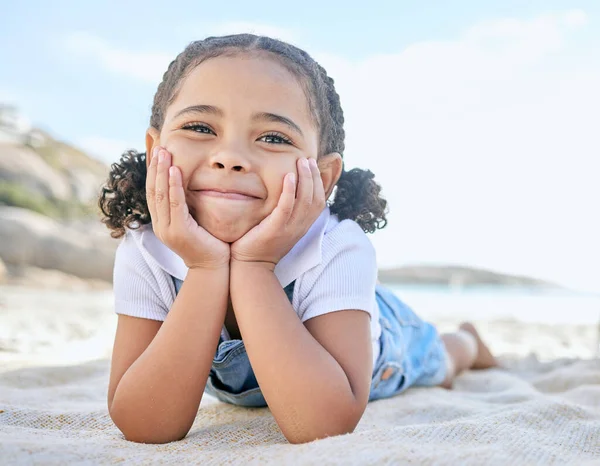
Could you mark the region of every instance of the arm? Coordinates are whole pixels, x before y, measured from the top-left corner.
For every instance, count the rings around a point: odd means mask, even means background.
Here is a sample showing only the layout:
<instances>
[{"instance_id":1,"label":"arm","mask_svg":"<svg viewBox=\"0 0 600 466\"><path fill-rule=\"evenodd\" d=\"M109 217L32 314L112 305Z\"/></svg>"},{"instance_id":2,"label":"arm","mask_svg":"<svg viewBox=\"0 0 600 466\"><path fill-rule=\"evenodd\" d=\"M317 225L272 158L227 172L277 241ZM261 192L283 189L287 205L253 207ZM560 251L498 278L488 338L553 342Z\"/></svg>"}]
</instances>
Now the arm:
<instances>
[{"instance_id":1,"label":"arm","mask_svg":"<svg viewBox=\"0 0 600 466\"><path fill-rule=\"evenodd\" d=\"M324 178L328 178L336 161L341 170L339 154L331 154L320 159L325 167L322 173L313 159L307 163L299 158L297 162L299 182L296 190L294 176L286 175L278 204L271 214L231 246L230 294L237 321L258 382L277 422L288 440L293 443L307 442L321 437L351 432L358 423L368 401L372 361L369 314L352 308L369 309L374 294L376 267L370 244L361 230L359 237L368 244L350 244L343 235L334 240L331 248L323 248L332 256L323 261L323 267L312 268L315 278L300 306L306 327L302 323L292 308L272 270L279 261L306 232L325 207ZM340 270L344 278L336 298L332 299L329 280L317 280L324 271L337 275ZM356 260L361 251L366 252L366 260L362 262Z\"/></svg>"},{"instance_id":2,"label":"arm","mask_svg":"<svg viewBox=\"0 0 600 466\"><path fill-rule=\"evenodd\" d=\"M140 442L163 443L183 438L191 427L202 396L226 312L229 289L229 245L219 241L199 226L190 214L185 199L180 171L171 165L171 154L161 149L160 163L155 153L148 168L146 184L147 201L155 235L183 259L189 269L186 280L163 324L132 318L120 317L115 343L109 393L109 411L112 419L127 439ZM120 280L119 273L128 267L142 275L143 262L130 260L117 254L115 265L115 297L120 306L128 306L127 313L133 313L136 306L151 306L153 314L162 304L151 286L142 287L154 276L146 274L146 280Z\"/></svg>"},{"instance_id":3,"label":"arm","mask_svg":"<svg viewBox=\"0 0 600 466\"><path fill-rule=\"evenodd\" d=\"M302 443L329 436L352 432L358 423L368 402L372 368L372 355L369 316L365 311L347 310L327 314L310 319L303 325L294 311L272 270L264 264L231 261L231 297L237 320L254 371L266 401L283 433L291 443Z\"/></svg>"},{"instance_id":4,"label":"arm","mask_svg":"<svg viewBox=\"0 0 600 466\"><path fill-rule=\"evenodd\" d=\"M164 323L120 315L115 342L112 360L108 399L111 418L128 440L147 443L165 443L183 438L191 427L200 403L226 312L229 283L229 271L227 266L219 269L191 269Z\"/></svg>"}]
</instances>

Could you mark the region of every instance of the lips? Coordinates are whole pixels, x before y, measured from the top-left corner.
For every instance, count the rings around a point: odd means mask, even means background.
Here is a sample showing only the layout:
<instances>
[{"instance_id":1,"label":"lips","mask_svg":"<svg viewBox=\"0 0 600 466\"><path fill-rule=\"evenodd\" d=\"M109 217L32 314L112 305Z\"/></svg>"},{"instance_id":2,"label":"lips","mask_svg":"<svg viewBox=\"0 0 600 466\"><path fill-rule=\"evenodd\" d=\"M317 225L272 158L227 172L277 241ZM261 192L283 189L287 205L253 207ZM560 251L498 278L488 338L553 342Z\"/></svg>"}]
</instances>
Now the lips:
<instances>
[{"instance_id":1,"label":"lips","mask_svg":"<svg viewBox=\"0 0 600 466\"><path fill-rule=\"evenodd\" d=\"M236 200L253 200L260 199L259 197L251 193L244 191L232 189L214 188L204 188L206 189L194 190L199 194L204 196L227 199Z\"/></svg>"}]
</instances>

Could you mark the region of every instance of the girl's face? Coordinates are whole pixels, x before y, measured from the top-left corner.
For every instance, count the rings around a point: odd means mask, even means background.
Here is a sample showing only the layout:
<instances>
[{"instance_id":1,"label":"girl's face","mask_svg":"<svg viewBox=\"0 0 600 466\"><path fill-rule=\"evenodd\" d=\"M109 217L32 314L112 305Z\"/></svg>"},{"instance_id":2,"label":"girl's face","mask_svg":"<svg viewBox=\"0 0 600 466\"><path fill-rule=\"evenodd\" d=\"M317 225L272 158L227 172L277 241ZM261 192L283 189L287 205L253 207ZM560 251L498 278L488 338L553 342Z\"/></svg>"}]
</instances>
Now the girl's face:
<instances>
[{"instance_id":1,"label":"girl's face","mask_svg":"<svg viewBox=\"0 0 600 466\"><path fill-rule=\"evenodd\" d=\"M150 129L147 138L148 154L156 144L165 147L173 156L172 163L181 169L186 198L191 214L200 226L222 241L234 242L269 215L277 204L282 190L284 176L290 172L297 173L296 162L301 157L318 158L318 131L309 110L306 96L296 77L275 61L264 56L241 55L230 57L218 57L207 60L193 70L183 81L176 97L167 110L161 132Z\"/></svg>"}]
</instances>

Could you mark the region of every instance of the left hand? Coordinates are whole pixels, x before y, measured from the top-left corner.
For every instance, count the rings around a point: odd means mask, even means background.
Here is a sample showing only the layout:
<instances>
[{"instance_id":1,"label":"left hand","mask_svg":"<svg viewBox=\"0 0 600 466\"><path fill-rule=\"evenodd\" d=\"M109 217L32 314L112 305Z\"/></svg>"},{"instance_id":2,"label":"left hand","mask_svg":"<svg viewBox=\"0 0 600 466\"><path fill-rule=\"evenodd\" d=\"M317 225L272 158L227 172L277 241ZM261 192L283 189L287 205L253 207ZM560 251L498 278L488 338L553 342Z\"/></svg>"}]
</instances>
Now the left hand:
<instances>
[{"instance_id":1,"label":"left hand","mask_svg":"<svg viewBox=\"0 0 600 466\"><path fill-rule=\"evenodd\" d=\"M288 173L284 178L283 189L277 205L270 215L231 245L231 260L241 262L259 262L274 267L292 248L307 231L324 209L326 200L323 186L316 160L302 158L297 161L298 181L297 194L294 173Z\"/></svg>"}]
</instances>

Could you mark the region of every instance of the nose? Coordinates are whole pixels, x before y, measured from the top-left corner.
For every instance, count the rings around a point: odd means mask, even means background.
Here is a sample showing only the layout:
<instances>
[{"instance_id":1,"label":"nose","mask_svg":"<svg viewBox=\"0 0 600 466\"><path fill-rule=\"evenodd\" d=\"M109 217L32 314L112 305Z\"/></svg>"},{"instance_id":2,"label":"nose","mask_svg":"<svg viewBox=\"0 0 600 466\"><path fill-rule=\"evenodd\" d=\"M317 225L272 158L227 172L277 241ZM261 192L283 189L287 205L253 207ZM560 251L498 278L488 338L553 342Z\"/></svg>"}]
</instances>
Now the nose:
<instances>
[{"instance_id":1,"label":"nose","mask_svg":"<svg viewBox=\"0 0 600 466\"><path fill-rule=\"evenodd\" d=\"M250 170L250 161L248 156L238 149L235 150L231 148L226 149L224 147L223 149L214 154L211 159L211 167L216 169L241 172L246 172Z\"/></svg>"}]
</instances>

